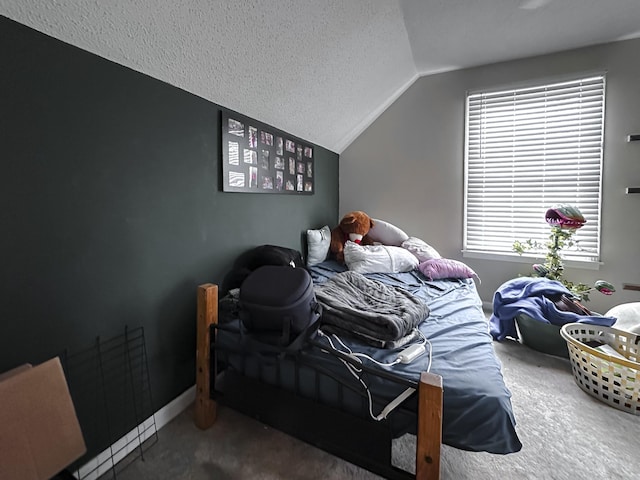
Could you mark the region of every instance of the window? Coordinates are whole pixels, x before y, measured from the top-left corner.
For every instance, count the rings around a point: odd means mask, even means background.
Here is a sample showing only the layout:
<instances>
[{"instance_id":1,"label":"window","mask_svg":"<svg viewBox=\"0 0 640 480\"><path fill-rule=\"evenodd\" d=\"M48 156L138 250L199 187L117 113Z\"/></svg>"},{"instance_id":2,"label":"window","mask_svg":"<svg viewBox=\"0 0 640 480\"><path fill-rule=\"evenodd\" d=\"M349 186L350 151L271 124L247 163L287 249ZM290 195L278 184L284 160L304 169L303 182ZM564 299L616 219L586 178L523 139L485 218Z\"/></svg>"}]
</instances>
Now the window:
<instances>
[{"instance_id":1,"label":"window","mask_svg":"<svg viewBox=\"0 0 640 480\"><path fill-rule=\"evenodd\" d=\"M588 222L573 235L578 247L562 253L566 259L599 262L600 201L603 142L605 76L601 75L552 84L507 90L469 93L467 99L465 154L465 214L464 245L465 253L513 254L512 241L530 239L545 243L551 231L543 218L547 209L556 204L567 203L579 208Z\"/></svg>"}]
</instances>

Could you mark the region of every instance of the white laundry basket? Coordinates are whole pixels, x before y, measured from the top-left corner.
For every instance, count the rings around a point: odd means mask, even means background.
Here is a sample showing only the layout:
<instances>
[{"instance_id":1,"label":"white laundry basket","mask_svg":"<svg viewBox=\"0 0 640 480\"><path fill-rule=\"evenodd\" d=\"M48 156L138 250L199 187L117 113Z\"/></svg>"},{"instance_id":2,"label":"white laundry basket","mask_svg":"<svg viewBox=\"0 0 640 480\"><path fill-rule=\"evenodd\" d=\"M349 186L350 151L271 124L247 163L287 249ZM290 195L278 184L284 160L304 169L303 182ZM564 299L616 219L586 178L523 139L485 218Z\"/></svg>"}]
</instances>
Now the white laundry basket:
<instances>
[{"instance_id":1,"label":"white laundry basket","mask_svg":"<svg viewBox=\"0 0 640 480\"><path fill-rule=\"evenodd\" d=\"M567 343L574 378L579 387L587 393L616 408L640 416L640 335L604 326L590 325L582 323L568 323L561 328L560 333ZM601 343L613 348L620 356L609 354L586 344L593 341Z\"/></svg>"}]
</instances>

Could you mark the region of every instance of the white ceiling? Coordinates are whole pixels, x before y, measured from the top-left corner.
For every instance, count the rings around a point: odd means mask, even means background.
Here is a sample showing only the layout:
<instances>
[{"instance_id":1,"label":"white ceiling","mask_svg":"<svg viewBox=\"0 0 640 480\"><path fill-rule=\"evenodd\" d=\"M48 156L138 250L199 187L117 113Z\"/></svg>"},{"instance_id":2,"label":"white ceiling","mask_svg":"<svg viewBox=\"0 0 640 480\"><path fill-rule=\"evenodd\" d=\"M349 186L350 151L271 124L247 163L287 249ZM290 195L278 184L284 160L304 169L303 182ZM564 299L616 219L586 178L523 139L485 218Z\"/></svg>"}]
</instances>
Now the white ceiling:
<instances>
[{"instance_id":1,"label":"white ceiling","mask_svg":"<svg viewBox=\"0 0 640 480\"><path fill-rule=\"evenodd\" d=\"M61 40L181 88L223 106L340 153L360 133L419 76L640 36L640 0L212 0L0 0L0 14Z\"/></svg>"}]
</instances>

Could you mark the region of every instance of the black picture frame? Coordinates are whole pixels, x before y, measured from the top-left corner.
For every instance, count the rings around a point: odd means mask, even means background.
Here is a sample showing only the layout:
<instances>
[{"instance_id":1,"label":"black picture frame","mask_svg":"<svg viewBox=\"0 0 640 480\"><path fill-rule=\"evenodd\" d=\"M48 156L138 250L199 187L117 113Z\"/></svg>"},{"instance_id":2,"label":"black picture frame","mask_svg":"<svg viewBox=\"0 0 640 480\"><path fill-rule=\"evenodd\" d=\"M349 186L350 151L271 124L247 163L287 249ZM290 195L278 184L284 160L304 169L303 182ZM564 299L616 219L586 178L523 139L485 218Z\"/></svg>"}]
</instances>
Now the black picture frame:
<instances>
[{"instance_id":1,"label":"black picture frame","mask_svg":"<svg viewBox=\"0 0 640 480\"><path fill-rule=\"evenodd\" d=\"M222 141L222 187L225 192L260 193L306 195L312 195L315 191L315 181L314 146L288 133L240 114L223 110L221 115Z\"/></svg>"}]
</instances>

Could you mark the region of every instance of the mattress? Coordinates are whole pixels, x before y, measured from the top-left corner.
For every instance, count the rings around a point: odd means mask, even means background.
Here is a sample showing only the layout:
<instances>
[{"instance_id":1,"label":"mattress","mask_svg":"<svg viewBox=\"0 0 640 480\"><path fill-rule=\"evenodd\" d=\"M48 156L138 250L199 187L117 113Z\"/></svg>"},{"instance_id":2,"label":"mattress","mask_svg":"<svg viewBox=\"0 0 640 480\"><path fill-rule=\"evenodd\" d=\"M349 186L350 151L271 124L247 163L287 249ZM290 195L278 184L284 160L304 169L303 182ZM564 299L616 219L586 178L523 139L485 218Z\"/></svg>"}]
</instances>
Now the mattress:
<instances>
[{"instance_id":1,"label":"mattress","mask_svg":"<svg viewBox=\"0 0 640 480\"><path fill-rule=\"evenodd\" d=\"M385 367L363 360L366 365L390 372L395 377L417 383L421 372L429 370L443 378L443 443L459 449L504 454L520 451L522 445L516 431L516 423L511 404L511 394L505 384L499 360L495 354L486 319L473 280L461 279L428 281L418 270L405 273L379 273L365 274L370 278L406 289L426 302L430 313L418 327L431 344L431 355L424 354L410 363ZM317 336L296 359L261 355L228 355L225 362L242 370L244 374L281 387L296 390L329 405L335 405L364 417L378 414L384 406L407 388L406 384L373 375L364 375L357 379L335 355L330 354L326 337ZM366 354L381 363L392 363L403 348L381 349L369 346L356 339L343 336L338 340L333 338L335 348ZM387 419L396 435L416 432L415 394ZM217 334L217 347L237 353L247 336L236 319L228 323ZM327 261L309 268L314 284L321 284L337 273L344 271L345 267L333 261ZM316 375L318 369L328 373L329 377ZM363 395L363 381L371 396ZM346 391L337 384L350 386Z\"/></svg>"}]
</instances>

